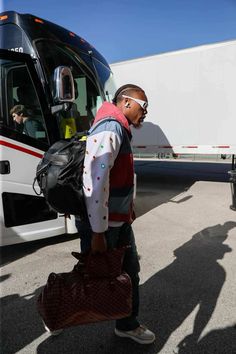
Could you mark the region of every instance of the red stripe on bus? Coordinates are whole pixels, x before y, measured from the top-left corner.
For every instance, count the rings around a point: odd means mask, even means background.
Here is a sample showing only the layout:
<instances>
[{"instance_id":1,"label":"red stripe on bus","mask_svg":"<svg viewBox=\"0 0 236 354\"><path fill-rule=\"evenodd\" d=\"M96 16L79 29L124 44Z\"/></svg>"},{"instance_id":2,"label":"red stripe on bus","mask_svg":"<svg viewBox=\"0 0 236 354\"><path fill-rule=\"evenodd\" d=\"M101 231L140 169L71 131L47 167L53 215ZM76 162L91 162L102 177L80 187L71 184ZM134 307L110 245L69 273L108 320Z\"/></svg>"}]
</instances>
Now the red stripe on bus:
<instances>
[{"instance_id":1,"label":"red stripe on bus","mask_svg":"<svg viewBox=\"0 0 236 354\"><path fill-rule=\"evenodd\" d=\"M222 145L223 146L220 145L218 146L213 146L213 148L230 148L230 146L226 146Z\"/></svg>"},{"instance_id":2,"label":"red stripe on bus","mask_svg":"<svg viewBox=\"0 0 236 354\"><path fill-rule=\"evenodd\" d=\"M1 140L0 141L0 145L1 145L17 150L28 154L39 158L42 158L43 155L34 151L28 149L11 143Z\"/></svg>"},{"instance_id":3,"label":"red stripe on bus","mask_svg":"<svg viewBox=\"0 0 236 354\"><path fill-rule=\"evenodd\" d=\"M198 146L182 146L182 148L198 148Z\"/></svg>"}]
</instances>

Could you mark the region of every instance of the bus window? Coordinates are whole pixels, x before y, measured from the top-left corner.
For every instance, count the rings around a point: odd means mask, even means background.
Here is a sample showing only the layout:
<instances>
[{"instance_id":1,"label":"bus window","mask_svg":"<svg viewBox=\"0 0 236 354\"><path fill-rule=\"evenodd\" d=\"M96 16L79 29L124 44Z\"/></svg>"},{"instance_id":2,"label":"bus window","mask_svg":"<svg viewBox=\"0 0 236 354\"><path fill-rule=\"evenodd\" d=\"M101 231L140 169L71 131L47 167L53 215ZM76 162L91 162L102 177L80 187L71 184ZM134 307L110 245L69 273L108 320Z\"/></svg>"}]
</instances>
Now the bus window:
<instances>
[{"instance_id":1,"label":"bus window","mask_svg":"<svg viewBox=\"0 0 236 354\"><path fill-rule=\"evenodd\" d=\"M24 134L33 138L42 140L44 142L48 142L42 111L40 105L32 80L25 64L8 61L0 64L4 72L3 75L5 77L6 93L6 99L8 115L4 122L4 124L22 134Z\"/></svg>"},{"instance_id":2,"label":"bus window","mask_svg":"<svg viewBox=\"0 0 236 354\"><path fill-rule=\"evenodd\" d=\"M93 62L94 64L101 83L104 90L104 91L106 98L107 101L111 102L113 97L116 90L116 88L114 82L113 75L109 69L102 63L97 60L98 59L93 58ZM83 55L83 57L86 57L86 55Z\"/></svg>"},{"instance_id":3,"label":"bus window","mask_svg":"<svg viewBox=\"0 0 236 354\"><path fill-rule=\"evenodd\" d=\"M75 88L75 101L68 111L62 111L57 114L58 123L61 137L65 138L69 138L74 135L78 131L83 131L89 129L99 107L101 106L103 99L100 95L98 88L95 83L95 79L89 68L85 64L74 50L70 48L51 41L40 41L36 42L38 52L39 52L46 76L53 96L53 91L54 87L53 78L54 71L56 67L61 65L70 67L73 73Z\"/></svg>"}]
</instances>

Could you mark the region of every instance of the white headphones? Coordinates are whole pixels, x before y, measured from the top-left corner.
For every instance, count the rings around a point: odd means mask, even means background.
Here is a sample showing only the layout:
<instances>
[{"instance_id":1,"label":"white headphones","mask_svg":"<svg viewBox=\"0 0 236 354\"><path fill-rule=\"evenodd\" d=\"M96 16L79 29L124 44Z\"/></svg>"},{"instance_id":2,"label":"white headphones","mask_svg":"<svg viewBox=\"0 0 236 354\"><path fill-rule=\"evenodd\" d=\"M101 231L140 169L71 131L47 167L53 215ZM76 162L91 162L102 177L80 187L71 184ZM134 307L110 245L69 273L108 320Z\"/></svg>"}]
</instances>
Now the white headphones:
<instances>
[{"instance_id":1,"label":"white headphones","mask_svg":"<svg viewBox=\"0 0 236 354\"><path fill-rule=\"evenodd\" d=\"M125 105L126 108L130 107L130 104L127 102Z\"/></svg>"}]
</instances>

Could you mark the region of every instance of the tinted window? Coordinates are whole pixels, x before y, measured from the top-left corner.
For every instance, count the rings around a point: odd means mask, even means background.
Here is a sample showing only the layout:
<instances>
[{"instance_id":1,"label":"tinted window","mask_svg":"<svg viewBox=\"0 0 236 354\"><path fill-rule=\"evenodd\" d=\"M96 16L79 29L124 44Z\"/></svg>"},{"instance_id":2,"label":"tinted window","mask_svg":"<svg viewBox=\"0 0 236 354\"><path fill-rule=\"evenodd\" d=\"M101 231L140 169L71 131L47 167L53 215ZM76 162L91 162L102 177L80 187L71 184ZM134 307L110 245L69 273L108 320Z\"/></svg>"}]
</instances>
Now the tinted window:
<instances>
[{"instance_id":1,"label":"tinted window","mask_svg":"<svg viewBox=\"0 0 236 354\"><path fill-rule=\"evenodd\" d=\"M3 99L5 103L7 115L3 117L3 124L20 133L31 137L37 139L47 142L47 137L44 119L42 111L33 82L27 67L24 63L7 60L1 60L2 90Z\"/></svg>"},{"instance_id":2,"label":"tinted window","mask_svg":"<svg viewBox=\"0 0 236 354\"><path fill-rule=\"evenodd\" d=\"M17 52L27 53L31 55L32 57L36 57L32 46L24 32L21 28L16 25L12 24L8 24L0 27L0 48L5 49L11 50Z\"/></svg>"}]
</instances>

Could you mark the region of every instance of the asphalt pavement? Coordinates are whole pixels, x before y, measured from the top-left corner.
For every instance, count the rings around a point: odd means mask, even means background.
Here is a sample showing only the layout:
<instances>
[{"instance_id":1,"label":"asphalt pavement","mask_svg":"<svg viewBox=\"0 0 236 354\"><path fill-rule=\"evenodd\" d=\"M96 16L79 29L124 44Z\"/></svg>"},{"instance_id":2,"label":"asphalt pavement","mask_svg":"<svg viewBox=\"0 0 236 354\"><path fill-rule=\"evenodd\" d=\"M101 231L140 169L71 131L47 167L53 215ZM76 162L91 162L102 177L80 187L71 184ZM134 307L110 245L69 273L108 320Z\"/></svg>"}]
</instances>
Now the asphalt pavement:
<instances>
[{"instance_id":1,"label":"asphalt pavement","mask_svg":"<svg viewBox=\"0 0 236 354\"><path fill-rule=\"evenodd\" d=\"M114 323L106 322L75 327L66 329L59 337L50 337L45 331L36 309L36 300L50 272L66 272L72 269L76 261L71 255L71 251L79 251L79 242L78 235L62 236L36 242L1 248L1 353L42 354L124 354L128 353L169 354L173 353L188 354L236 354L236 279L235 275L236 263L236 211L230 210L231 194L227 171L230 169L230 164L202 165L196 164L191 167L188 163L173 162L172 167L169 162L139 160L135 163L137 176L136 219L133 225L141 264L140 305L140 321L156 333L157 338L155 344L142 346L129 340L116 337L113 332Z\"/></svg>"}]
</instances>

